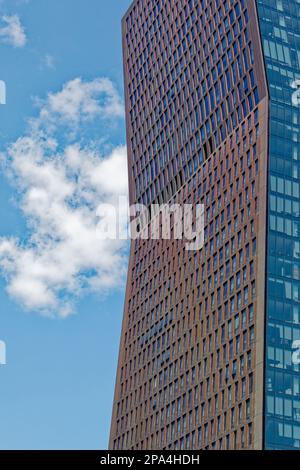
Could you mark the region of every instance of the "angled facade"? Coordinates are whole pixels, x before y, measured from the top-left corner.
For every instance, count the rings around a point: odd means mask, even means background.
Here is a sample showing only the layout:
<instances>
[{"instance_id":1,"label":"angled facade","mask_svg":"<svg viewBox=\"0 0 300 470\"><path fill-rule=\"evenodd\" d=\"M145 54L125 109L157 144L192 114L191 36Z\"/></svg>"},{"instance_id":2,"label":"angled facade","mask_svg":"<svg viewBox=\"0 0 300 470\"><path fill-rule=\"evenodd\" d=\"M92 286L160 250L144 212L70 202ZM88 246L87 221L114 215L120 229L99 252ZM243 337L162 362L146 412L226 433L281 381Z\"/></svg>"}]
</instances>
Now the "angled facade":
<instances>
[{"instance_id":1,"label":"angled facade","mask_svg":"<svg viewBox=\"0 0 300 470\"><path fill-rule=\"evenodd\" d=\"M295 0L135 0L122 20L130 203L140 203L150 208L152 204L173 203L202 203L205 208L204 244L198 251L187 251L182 240L132 240L109 447L113 449L227 449L300 448L300 407L299 368L297 350L300 333L299 286L299 172L300 166L298 86L300 79L300 4Z\"/></svg>"}]
</instances>

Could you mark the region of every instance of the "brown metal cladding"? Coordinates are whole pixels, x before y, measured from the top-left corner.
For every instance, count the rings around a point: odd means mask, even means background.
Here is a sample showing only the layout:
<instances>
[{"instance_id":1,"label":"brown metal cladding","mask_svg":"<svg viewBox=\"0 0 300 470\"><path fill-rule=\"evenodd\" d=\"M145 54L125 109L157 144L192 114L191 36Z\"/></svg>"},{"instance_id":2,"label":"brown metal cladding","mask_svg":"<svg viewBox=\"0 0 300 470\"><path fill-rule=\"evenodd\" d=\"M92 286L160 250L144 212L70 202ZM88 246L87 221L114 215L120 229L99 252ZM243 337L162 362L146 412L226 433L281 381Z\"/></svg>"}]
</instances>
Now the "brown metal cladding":
<instances>
[{"instance_id":1,"label":"brown metal cladding","mask_svg":"<svg viewBox=\"0 0 300 470\"><path fill-rule=\"evenodd\" d=\"M109 447L113 449L197 449L262 448L262 405L266 199L267 136L268 130L268 97L254 0L215 1L207 0L136 0L122 19L130 202L147 204L164 202L201 203L205 205L205 242L202 250L186 251L184 241L174 240L132 240Z\"/></svg>"}]
</instances>

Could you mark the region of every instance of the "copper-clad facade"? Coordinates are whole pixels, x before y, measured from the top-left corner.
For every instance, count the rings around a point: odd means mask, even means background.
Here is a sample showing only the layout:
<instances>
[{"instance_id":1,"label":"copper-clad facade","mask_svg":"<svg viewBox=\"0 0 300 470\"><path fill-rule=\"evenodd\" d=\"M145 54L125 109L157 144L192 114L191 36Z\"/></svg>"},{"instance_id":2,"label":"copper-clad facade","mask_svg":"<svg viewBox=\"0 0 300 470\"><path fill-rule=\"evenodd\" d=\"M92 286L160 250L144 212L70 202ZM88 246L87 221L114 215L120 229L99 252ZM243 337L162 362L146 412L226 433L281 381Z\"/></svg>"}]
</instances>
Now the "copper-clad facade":
<instances>
[{"instance_id":1,"label":"copper-clad facade","mask_svg":"<svg viewBox=\"0 0 300 470\"><path fill-rule=\"evenodd\" d=\"M123 40L130 203L142 203L148 207L156 203L202 203L205 208L204 246L199 251L187 251L182 240L132 240L109 447L113 449L257 449L263 448L265 300L269 99L255 0L135 0L123 19Z\"/></svg>"}]
</instances>

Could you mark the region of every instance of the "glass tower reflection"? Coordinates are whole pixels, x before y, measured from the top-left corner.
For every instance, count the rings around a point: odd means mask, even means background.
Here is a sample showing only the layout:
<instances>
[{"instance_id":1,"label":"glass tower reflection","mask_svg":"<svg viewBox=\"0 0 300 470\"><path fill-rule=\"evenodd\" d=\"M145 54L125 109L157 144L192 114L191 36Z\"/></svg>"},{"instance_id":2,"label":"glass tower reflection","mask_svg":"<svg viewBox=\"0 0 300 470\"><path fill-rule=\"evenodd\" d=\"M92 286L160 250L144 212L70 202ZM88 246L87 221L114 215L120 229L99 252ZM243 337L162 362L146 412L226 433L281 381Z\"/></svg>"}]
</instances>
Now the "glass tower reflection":
<instances>
[{"instance_id":1,"label":"glass tower reflection","mask_svg":"<svg viewBox=\"0 0 300 470\"><path fill-rule=\"evenodd\" d=\"M300 381L298 356L300 332L300 234L299 226L300 146L300 110L298 89L300 76L300 0L257 0L270 97L269 170L268 208L269 210L268 223L267 272L266 337L265 408L265 447L269 449L291 449L300 448Z\"/></svg>"}]
</instances>

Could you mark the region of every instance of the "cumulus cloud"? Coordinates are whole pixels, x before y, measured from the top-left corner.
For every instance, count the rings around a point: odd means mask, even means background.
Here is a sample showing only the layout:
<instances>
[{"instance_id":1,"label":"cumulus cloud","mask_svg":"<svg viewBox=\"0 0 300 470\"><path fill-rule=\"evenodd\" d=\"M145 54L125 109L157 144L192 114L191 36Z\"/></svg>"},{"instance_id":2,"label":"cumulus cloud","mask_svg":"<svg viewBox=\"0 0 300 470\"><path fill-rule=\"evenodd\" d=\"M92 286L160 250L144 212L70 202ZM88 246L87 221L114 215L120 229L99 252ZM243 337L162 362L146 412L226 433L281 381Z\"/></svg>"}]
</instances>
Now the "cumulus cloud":
<instances>
[{"instance_id":1,"label":"cumulus cloud","mask_svg":"<svg viewBox=\"0 0 300 470\"><path fill-rule=\"evenodd\" d=\"M0 41L6 44L11 45L16 48L21 48L25 46L27 40L24 28L21 23L20 19L17 15L13 15L9 16L5 15L1 17L0 26Z\"/></svg>"},{"instance_id":2,"label":"cumulus cloud","mask_svg":"<svg viewBox=\"0 0 300 470\"><path fill-rule=\"evenodd\" d=\"M50 93L41 108L39 124L43 124L48 126L51 124L59 124L63 125L68 124L73 126L78 125L85 121L90 121L98 117L105 119L111 117L122 117L124 112L121 98L110 80L106 78L98 78L89 82L84 82L79 77L65 84L60 92L56 93Z\"/></svg>"},{"instance_id":3,"label":"cumulus cloud","mask_svg":"<svg viewBox=\"0 0 300 470\"><path fill-rule=\"evenodd\" d=\"M7 280L7 292L27 309L37 311L43 314L52 314L64 317L73 312L73 300L87 290L92 290L100 293L120 285L126 270L126 241L101 240L97 234L98 217L97 210L102 203L115 203L119 195L127 194L126 148L122 146L112 148L106 153L97 147L82 143L80 137L81 125L76 135L76 140L62 144L61 138L74 123L79 124L92 118L111 119L123 115L121 101L112 83L105 78L87 82L77 79L66 84L59 93L49 95L42 105L38 117L31 120L29 132L10 146L3 158L6 171L19 194L19 204L28 224L29 235L25 243L14 237L0 239L0 267Z\"/></svg>"}]
</instances>

